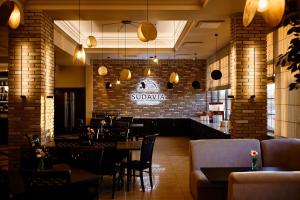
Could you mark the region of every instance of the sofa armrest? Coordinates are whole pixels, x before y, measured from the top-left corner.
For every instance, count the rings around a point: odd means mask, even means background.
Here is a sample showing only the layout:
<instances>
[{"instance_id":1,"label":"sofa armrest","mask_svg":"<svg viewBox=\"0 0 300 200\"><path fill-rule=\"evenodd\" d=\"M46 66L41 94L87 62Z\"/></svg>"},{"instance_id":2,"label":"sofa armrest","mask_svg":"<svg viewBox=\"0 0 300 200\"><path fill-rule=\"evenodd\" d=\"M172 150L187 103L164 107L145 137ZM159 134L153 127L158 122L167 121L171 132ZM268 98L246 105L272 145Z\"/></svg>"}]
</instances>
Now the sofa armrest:
<instances>
[{"instance_id":1,"label":"sofa armrest","mask_svg":"<svg viewBox=\"0 0 300 200\"><path fill-rule=\"evenodd\" d=\"M229 177L228 188L228 200L248 200L257 199L287 199L291 200L295 199L299 199L300 195L300 171L295 172L235 172L231 173Z\"/></svg>"},{"instance_id":2,"label":"sofa armrest","mask_svg":"<svg viewBox=\"0 0 300 200\"><path fill-rule=\"evenodd\" d=\"M207 178L203 173L201 170L194 170L190 172L190 191L194 199L198 199L198 189L200 185L210 184Z\"/></svg>"}]
</instances>

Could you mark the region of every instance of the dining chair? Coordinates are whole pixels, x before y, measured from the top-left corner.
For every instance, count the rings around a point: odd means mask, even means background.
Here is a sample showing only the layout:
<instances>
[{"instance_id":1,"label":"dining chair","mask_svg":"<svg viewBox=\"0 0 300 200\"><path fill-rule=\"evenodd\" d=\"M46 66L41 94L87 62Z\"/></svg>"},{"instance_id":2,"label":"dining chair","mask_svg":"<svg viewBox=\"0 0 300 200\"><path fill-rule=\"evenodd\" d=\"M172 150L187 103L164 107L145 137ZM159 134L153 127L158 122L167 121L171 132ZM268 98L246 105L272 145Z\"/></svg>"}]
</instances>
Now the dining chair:
<instances>
[{"instance_id":1,"label":"dining chair","mask_svg":"<svg viewBox=\"0 0 300 200\"><path fill-rule=\"evenodd\" d=\"M32 200L39 199L61 199L68 198L70 193L69 189L70 183L70 179L71 171L67 170L27 170L22 172L25 189L24 199L28 199Z\"/></svg>"},{"instance_id":2,"label":"dining chair","mask_svg":"<svg viewBox=\"0 0 300 200\"><path fill-rule=\"evenodd\" d=\"M127 191L129 191L129 185L131 178L131 176L135 176L135 171L139 171L139 175L142 189L143 193L145 190L143 176L143 172L145 172L149 173L149 177L151 188L153 188L152 173L152 159L154 146L156 138L159 134L154 134L152 135L148 135L143 138L141 150L140 155L140 159L138 160L130 160L121 164L121 171L123 174L126 168L127 170Z\"/></svg>"}]
</instances>

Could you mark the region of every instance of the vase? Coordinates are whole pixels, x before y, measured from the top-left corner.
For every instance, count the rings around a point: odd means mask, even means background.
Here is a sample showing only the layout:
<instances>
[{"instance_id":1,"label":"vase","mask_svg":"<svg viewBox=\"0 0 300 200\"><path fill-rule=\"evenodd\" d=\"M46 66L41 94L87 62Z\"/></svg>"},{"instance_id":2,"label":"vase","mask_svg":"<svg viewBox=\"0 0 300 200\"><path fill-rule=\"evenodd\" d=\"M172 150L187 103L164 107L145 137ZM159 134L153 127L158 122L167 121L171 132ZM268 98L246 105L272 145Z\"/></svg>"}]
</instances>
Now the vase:
<instances>
[{"instance_id":1,"label":"vase","mask_svg":"<svg viewBox=\"0 0 300 200\"><path fill-rule=\"evenodd\" d=\"M37 169L39 170L43 170L44 168L44 161L41 157L39 160L38 158L37 165Z\"/></svg>"},{"instance_id":2,"label":"vase","mask_svg":"<svg viewBox=\"0 0 300 200\"><path fill-rule=\"evenodd\" d=\"M257 157L252 157L251 169L252 171L256 171L258 167L257 162Z\"/></svg>"}]
</instances>

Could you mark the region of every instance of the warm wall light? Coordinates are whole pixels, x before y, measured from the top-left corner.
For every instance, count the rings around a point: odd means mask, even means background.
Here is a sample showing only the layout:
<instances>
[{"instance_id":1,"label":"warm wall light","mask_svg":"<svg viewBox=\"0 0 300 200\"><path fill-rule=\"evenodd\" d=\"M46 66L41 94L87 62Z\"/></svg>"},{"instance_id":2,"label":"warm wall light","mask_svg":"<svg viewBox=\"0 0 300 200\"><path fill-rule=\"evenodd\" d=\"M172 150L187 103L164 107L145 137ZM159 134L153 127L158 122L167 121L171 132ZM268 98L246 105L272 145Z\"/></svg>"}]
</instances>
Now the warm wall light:
<instances>
[{"instance_id":1,"label":"warm wall light","mask_svg":"<svg viewBox=\"0 0 300 200\"><path fill-rule=\"evenodd\" d=\"M179 77L178 73L174 72L172 72L169 79L169 82L173 84L175 83L176 85L179 81Z\"/></svg>"},{"instance_id":2,"label":"warm wall light","mask_svg":"<svg viewBox=\"0 0 300 200\"><path fill-rule=\"evenodd\" d=\"M151 69L149 68L145 68L144 71L144 75L146 76L150 76L151 74Z\"/></svg>"},{"instance_id":3,"label":"warm wall light","mask_svg":"<svg viewBox=\"0 0 300 200\"><path fill-rule=\"evenodd\" d=\"M16 3L14 3L14 7L12 12L9 18L8 23L9 27L12 29L17 29L19 26L21 22L21 13L20 9Z\"/></svg>"},{"instance_id":4,"label":"warm wall light","mask_svg":"<svg viewBox=\"0 0 300 200\"><path fill-rule=\"evenodd\" d=\"M73 62L76 63L85 64L86 60L86 56L84 48L82 44L78 44L75 49L73 57Z\"/></svg>"},{"instance_id":5,"label":"warm wall light","mask_svg":"<svg viewBox=\"0 0 300 200\"><path fill-rule=\"evenodd\" d=\"M116 84L119 85L121 84L121 81L118 79L117 78Z\"/></svg>"},{"instance_id":6,"label":"warm wall light","mask_svg":"<svg viewBox=\"0 0 300 200\"><path fill-rule=\"evenodd\" d=\"M108 70L107 70L106 66L103 65L98 68L98 73L100 76L104 76L108 74Z\"/></svg>"}]
</instances>

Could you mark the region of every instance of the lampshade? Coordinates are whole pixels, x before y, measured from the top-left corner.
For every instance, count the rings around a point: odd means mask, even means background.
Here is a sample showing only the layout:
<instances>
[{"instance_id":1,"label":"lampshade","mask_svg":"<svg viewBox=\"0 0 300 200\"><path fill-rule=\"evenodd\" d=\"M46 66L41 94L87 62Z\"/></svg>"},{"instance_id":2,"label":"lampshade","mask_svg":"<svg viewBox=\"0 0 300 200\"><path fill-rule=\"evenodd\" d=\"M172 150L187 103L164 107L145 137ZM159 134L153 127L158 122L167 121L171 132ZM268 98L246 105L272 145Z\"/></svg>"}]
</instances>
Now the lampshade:
<instances>
[{"instance_id":1,"label":"lampshade","mask_svg":"<svg viewBox=\"0 0 300 200\"><path fill-rule=\"evenodd\" d=\"M146 76L150 76L151 74L151 69L149 68L145 68L144 71L144 75Z\"/></svg>"},{"instance_id":2,"label":"lampshade","mask_svg":"<svg viewBox=\"0 0 300 200\"><path fill-rule=\"evenodd\" d=\"M256 13L258 6L258 0L247 0L246 4L245 5L243 16L243 25L246 27L251 23Z\"/></svg>"},{"instance_id":3,"label":"lampshade","mask_svg":"<svg viewBox=\"0 0 300 200\"><path fill-rule=\"evenodd\" d=\"M104 76L108 74L108 70L107 70L106 66L103 65L98 68L98 73L100 76Z\"/></svg>"},{"instance_id":4,"label":"lampshade","mask_svg":"<svg viewBox=\"0 0 300 200\"><path fill-rule=\"evenodd\" d=\"M73 57L73 61L74 63L85 64L86 60L86 55L82 44L78 44L75 49Z\"/></svg>"},{"instance_id":5,"label":"lampshade","mask_svg":"<svg viewBox=\"0 0 300 200\"><path fill-rule=\"evenodd\" d=\"M154 63L158 64L159 60L156 56L154 56L153 61Z\"/></svg>"},{"instance_id":6,"label":"lampshade","mask_svg":"<svg viewBox=\"0 0 300 200\"><path fill-rule=\"evenodd\" d=\"M218 80L222 78L222 74L220 70L215 70L211 72L211 78L214 80Z\"/></svg>"},{"instance_id":7,"label":"lampshade","mask_svg":"<svg viewBox=\"0 0 300 200\"><path fill-rule=\"evenodd\" d=\"M143 42L147 42L153 40L155 40L157 36L157 31L155 26L151 23L147 22L145 22L141 23L138 27L138 32L137 30L138 38Z\"/></svg>"},{"instance_id":8,"label":"lampshade","mask_svg":"<svg viewBox=\"0 0 300 200\"><path fill-rule=\"evenodd\" d=\"M96 47L97 45L97 41L95 37L93 36L88 36L87 41L86 43L89 48Z\"/></svg>"},{"instance_id":9,"label":"lampshade","mask_svg":"<svg viewBox=\"0 0 300 200\"><path fill-rule=\"evenodd\" d=\"M21 22L21 13L20 9L16 3L14 3L13 11L12 12L9 18L8 23L9 27L12 29L17 29L19 26Z\"/></svg>"},{"instance_id":10,"label":"lampshade","mask_svg":"<svg viewBox=\"0 0 300 200\"><path fill-rule=\"evenodd\" d=\"M123 69L120 73L120 80L123 81L130 80L131 78L131 71L128 69Z\"/></svg>"},{"instance_id":11,"label":"lampshade","mask_svg":"<svg viewBox=\"0 0 300 200\"><path fill-rule=\"evenodd\" d=\"M175 84L173 83L177 84L179 81L179 77L178 73L174 72L172 72L169 79L169 82Z\"/></svg>"},{"instance_id":12,"label":"lampshade","mask_svg":"<svg viewBox=\"0 0 300 200\"><path fill-rule=\"evenodd\" d=\"M269 26L273 27L278 25L281 21L284 14L285 8L285 0L269 0L268 3L268 9L264 12L262 14L265 21Z\"/></svg>"}]
</instances>

